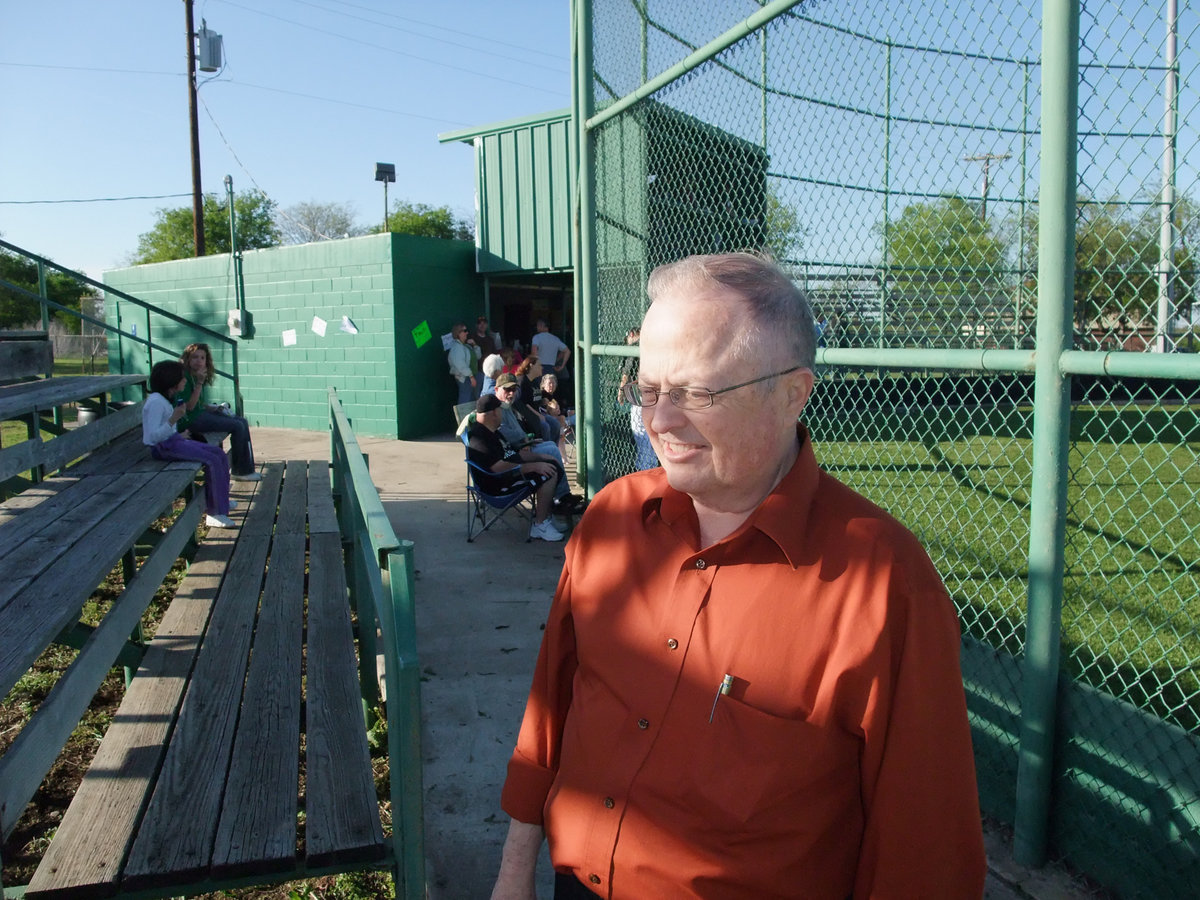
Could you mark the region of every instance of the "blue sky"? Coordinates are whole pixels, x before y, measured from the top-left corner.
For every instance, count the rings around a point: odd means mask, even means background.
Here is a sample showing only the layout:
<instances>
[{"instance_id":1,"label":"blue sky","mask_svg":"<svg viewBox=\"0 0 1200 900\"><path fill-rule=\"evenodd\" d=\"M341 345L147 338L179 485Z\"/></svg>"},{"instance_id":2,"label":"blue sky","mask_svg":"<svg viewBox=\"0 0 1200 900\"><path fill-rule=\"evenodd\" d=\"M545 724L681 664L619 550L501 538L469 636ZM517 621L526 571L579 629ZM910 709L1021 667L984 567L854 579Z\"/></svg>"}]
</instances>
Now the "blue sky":
<instances>
[{"instance_id":1,"label":"blue sky","mask_svg":"<svg viewBox=\"0 0 1200 900\"><path fill-rule=\"evenodd\" d=\"M461 216L472 216L474 201L473 152L465 143L438 144L437 134L569 106L569 1L560 0L447 0L430 4L407 0L194 0L195 22L223 35L226 68L216 77L200 74L199 136L204 191L222 193L226 173L239 193L257 186L283 208L305 201L348 203L362 225L383 219L383 190L373 179L376 161L395 163L398 182L389 186L389 198L451 207ZM185 5L182 0L0 0L0 237L90 275L124 264L161 207L190 206L191 174L186 77ZM156 199L74 203L27 203L129 197Z\"/></svg>"}]
</instances>

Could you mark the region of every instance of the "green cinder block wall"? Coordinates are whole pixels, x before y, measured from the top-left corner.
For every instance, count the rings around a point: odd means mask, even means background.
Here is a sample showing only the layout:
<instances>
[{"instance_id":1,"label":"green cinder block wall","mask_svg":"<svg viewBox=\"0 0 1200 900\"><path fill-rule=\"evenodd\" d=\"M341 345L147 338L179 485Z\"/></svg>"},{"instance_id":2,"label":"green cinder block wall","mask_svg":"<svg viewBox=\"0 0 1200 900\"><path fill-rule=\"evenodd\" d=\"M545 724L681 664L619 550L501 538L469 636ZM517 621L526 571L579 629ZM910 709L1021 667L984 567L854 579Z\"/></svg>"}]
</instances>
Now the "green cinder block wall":
<instances>
[{"instance_id":1,"label":"green cinder block wall","mask_svg":"<svg viewBox=\"0 0 1200 900\"><path fill-rule=\"evenodd\" d=\"M450 431L454 392L439 339L454 318L469 319L483 310L483 286L474 272L474 247L471 243L386 234L245 252L243 260L246 306L253 323L254 337L238 339L238 367L245 414L252 425L320 430L328 427L327 387L335 386L358 434L409 439ZM104 283L222 334L228 334L228 312L237 308L232 261L228 254L106 271ZM164 347L153 352L153 361L171 357L195 338L191 330L162 316L150 316L111 293L106 298L106 317ZM147 370L151 361L143 347L127 342L110 341L110 356L122 357L127 370ZM210 340L218 370L232 370L232 353ZM426 321L432 337L419 348L412 331ZM214 393L218 398L228 393L227 381L219 378ZM284 345L285 332L294 332L294 343ZM314 317L325 322L322 335Z\"/></svg>"}]
</instances>

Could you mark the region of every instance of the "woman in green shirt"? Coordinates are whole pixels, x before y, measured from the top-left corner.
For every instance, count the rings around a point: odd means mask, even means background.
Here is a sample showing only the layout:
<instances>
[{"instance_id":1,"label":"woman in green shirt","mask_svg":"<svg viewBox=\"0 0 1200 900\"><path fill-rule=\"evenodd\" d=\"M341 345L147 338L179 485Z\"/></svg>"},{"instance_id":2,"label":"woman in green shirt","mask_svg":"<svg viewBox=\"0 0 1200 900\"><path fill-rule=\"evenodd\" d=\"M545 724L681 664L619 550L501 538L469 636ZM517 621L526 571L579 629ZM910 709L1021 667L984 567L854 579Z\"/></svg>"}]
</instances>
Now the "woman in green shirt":
<instances>
[{"instance_id":1,"label":"woman in green shirt","mask_svg":"<svg viewBox=\"0 0 1200 900\"><path fill-rule=\"evenodd\" d=\"M176 426L179 432L229 431L231 444L231 478L240 481L258 481L261 477L256 470L248 423L245 418L233 414L228 403L205 403L204 388L213 384L216 372L209 347L204 343L192 343L187 346L180 358L186 373L184 390L174 398L177 403L182 401L187 410Z\"/></svg>"}]
</instances>

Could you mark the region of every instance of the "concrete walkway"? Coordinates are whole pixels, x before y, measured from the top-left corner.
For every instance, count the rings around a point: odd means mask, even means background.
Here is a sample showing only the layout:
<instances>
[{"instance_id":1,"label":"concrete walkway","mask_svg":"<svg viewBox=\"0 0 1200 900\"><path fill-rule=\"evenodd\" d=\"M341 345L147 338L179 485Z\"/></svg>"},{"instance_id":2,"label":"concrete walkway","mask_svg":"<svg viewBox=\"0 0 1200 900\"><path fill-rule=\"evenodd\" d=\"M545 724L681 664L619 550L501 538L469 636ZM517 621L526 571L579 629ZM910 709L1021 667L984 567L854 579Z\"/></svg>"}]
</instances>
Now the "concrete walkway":
<instances>
[{"instance_id":1,"label":"concrete walkway","mask_svg":"<svg viewBox=\"0 0 1200 900\"><path fill-rule=\"evenodd\" d=\"M396 535L415 542L418 646L424 678L422 688L427 873L431 900L482 900L489 895L508 821L498 805L500 788L519 724L547 614L563 561L563 544L531 543L501 524L469 545L466 541L465 469L461 442L449 435L417 442L359 438ZM990 828L986 834L990 869L985 897L989 900L1074 900L1103 897L1056 865L1032 872L1014 863L1003 830ZM258 427L252 434L257 460L328 459L328 434ZM540 900L551 900L553 875L544 851L538 879Z\"/></svg>"}]
</instances>

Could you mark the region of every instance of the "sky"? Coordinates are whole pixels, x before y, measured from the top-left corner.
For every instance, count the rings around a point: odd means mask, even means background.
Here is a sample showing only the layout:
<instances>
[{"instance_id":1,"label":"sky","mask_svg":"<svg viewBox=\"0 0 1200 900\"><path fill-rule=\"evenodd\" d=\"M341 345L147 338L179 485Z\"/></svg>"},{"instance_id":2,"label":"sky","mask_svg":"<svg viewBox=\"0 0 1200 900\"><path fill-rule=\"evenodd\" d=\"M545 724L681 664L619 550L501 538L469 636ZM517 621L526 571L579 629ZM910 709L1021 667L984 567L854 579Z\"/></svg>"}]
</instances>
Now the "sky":
<instances>
[{"instance_id":1,"label":"sky","mask_svg":"<svg viewBox=\"0 0 1200 900\"><path fill-rule=\"evenodd\" d=\"M223 38L224 68L218 73L198 73L198 124L203 191L224 196L226 174L239 194L258 187L282 209L304 202L348 204L361 226L383 223L383 185L374 180L376 162L395 163L396 183L388 185L388 199L450 207L459 217L474 218L474 151L465 143L439 144L438 134L569 107L569 0L237 0L194 0L195 28L203 21ZM104 270L124 266L161 208L191 207L192 182L187 84L185 0L0 0L0 238L95 278Z\"/></svg>"}]
</instances>

